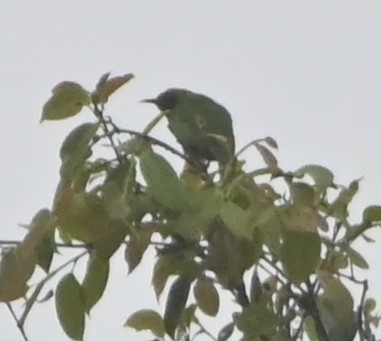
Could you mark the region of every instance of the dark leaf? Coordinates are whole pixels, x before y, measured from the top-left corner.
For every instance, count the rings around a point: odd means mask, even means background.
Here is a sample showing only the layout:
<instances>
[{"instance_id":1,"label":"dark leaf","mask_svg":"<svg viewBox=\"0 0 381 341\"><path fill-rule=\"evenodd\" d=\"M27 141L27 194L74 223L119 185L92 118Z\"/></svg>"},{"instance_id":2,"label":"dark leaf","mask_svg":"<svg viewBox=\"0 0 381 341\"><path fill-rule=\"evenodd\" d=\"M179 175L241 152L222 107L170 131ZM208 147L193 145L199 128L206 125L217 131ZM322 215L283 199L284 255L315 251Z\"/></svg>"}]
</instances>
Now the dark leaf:
<instances>
[{"instance_id":1,"label":"dark leaf","mask_svg":"<svg viewBox=\"0 0 381 341\"><path fill-rule=\"evenodd\" d=\"M219 308L219 295L217 290L212 279L207 277L202 276L198 278L195 285L193 290L197 305L201 310L201 311L210 316L216 316L218 312Z\"/></svg>"},{"instance_id":2,"label":"dark leaf","mask_svg":"<svg viewBox=\"0 0 381 341\"><path fill-rule=\"evenodd\" d=\"M145 310L140 310L132 314L127 320L124 325L125 327L129 327L134 329L138 331L145 330L149 330L158 337L163 338L165 334L163 318L155 311L147 309L143 309Z\"/></svg>"},{"instance_id":3,"label":"dark leaf","mask_svg":"<svg viewBox=\"0 0 381 341\"><path fill-rule=\"evenodd\" d=\"M179 276L173 283L169 291L166 303L165 311L164 316L164 324L166 333L174 340L175 331L181 318L182 313L187 301L189 293L191 282L187 277Z\"/></svg>"}]
</instances>

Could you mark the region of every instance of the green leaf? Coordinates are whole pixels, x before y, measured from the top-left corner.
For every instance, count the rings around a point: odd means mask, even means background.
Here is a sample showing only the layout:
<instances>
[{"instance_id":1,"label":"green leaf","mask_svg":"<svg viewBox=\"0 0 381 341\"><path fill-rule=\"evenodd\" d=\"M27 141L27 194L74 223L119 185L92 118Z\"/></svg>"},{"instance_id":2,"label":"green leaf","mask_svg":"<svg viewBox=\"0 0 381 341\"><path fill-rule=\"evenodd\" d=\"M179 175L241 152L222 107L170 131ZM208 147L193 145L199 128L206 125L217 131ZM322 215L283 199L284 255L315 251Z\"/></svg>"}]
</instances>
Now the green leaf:
<instances>
[{"instance_id":1,"label":"green leaf","mask_svg":"<svg viewBox=\"0 0 381 341\"><path fill-rule=\"evenodd\" d=\"M36 213L31 222L28 226L28 232L20 245L20 250L27 258L30 254L35 253L35 248L41 243L43 239L49 232L53 230L56 225L56 219L51 213L48 209L42 209Z\"/></svg>"},{"instance_id":2,"label":"green leaf","mask_svg":"<svg viewBox=\"0 0 381 341\"><path fill-rule=\"evenodd\" d=\"M335 278L332 274L325 272L321 272L318 277L321 285L324 291L318 298L317 302L320 316L324 326L327 331L330 341L353 340L356 330L356 315L353 311L354 305L353 299L349 291L342 283L339 279Z\"/></svg>"},{"instance_id":3,"label":"green leaf","mask_svg":"<svg viewBox=\"0 0 381 341\"><path fill-rule=\"evenodd\" d=\"M166 303L165 311L164 316L164 324L166 333L174 340L175 331L181 318L182 313L187 301L189 293L191 282L188 278L183 276L179 276L173 283L169 291Z\"/></svg>"},{"instance_id":4,"label":"green leaf","mask_svg":"<svg viewBox=\"0 0 381 341\"><path fill-rule=\"evenodd\" d=\"M306 316L303 323L303 327L310 341L319 341L319 339L316 329L315 323L312 317L310 316Z\"/></svg>"},{"instance_id":5,"label":"green leaf","mask_svg":"<svg viewBox=\"0 0 381 341\"><path fill-rule=\"evenodd\" d=\"M204 276L202 276L197 280L193 290L195 299L199 308L207 315L212 316L216 316L218 312L219 308L219 297L218 292L215 287L212 279Z\"/></svg>"},{"instance_id":6,"label":"green leaf","mask_svg":"<svg viewBox=\"0 0 381 341\"><path fill-rule=\"evenodd\" d=\"M112 94L129 81L135 77L132 73L121 76L114 77L109 79L109 73L105 73L100 79L97 84L96 89L91 96L93 104L103 104L107 103L110 95Z\"/></svg>"},{"instance_id":7,"label":"green leaf","mask_svg":"<svg viewBox=\"0 0 381 341\"><path fill-rule=\"evenodd\" d=\"M369 269L369 265L362 255L358 252L349 246L345 248L345 250L351 262L356 266L362 269Z\"/></svg>"},{"instance_id":8,"label":"green leaf","mask_svg":"<svg viewBox=\"0 0 381 341\"><path fill-rule=\"evenodd\" d=\"M186 205L186 198L184 188L175 171L164 157L151 151L147 150L140 155L140 168L144 179L146 183L149 194L161 205L173 211L181 211Z\"/></svg>"},{"instance_id":9,"label":"green leaf","mask_svg":"<svg viewBox=\"0 0 381 341\"><path fill-rule=\"evenodd\" d=\"M127 320L124 325L125 327L129 327L134 329L138 331L145 330L149 330L158 337L163 338L165 334L164 326L164 322L160 314L155 311L147 309L143 309L136 312L131 315Z\"/></svg>"},{"instance_id":10,"label":"green leaf","mask_svg":"<svg viewBox=\"0 0 381 341\"><path fill-rule=\"evenodd\" d=\"M369 206L363 211L363 221L370 222L381 222L381 206L373 205Z\"/></svg>"},{"instance_id":11,"label":"green leaf","mask_svg":"<svg viewBox=\"0 0 381 341\"><path fill-rule=\"evenodd\" d=\"M242 313L236 315L234 319L236 323L238 329L240 329L248 339L254 339L259 336L268 334L272 334L274 330L279 322L275 314L268 308L268 304L265 300L261 300L258 304L251 305L243 309Z\"/></svg>"},{"instance_id":12,"label":"green leaf","mask_svg":"<svg viewBox=\"0 0 381 341\"><path fill-rule=\"evenodd\" d=\"M65 139L61 147L60 152L60 156L62 163L60 170L60 174L62 178L66 179L70 179L78 170L79 166L83 165L84 161L91 156L91 150L89 144L92 139L95 135L99 127L99 123L84 123L71 131Z\"/></svg>"},{"instance_id":13,"label":"green leaf","mask_svg":"<svg viewBox=\"0 0 381 341\"><path fill-rule=\"evenodd\" d=\"M294 176L300 178L304 177L305 175L309 175L313 180L316 186L318 191L323 191L325 190L333 184L334 176L332 172L328 169L322 166L318 165L307 165L300 168L294 172Z\"/></svg>"},{"instance_id":14,"label":"green leaf","mask_svg":"<svg viewBox=\"0 0 381 341\"><path fill-rule=\"evenodd\" d=\"M41 121L48 120L59 120L67 118L73 116L77 114L81 111L83 107L90 104L90 97L88 92L80 85L76 83L67 81L57 84L52 91L53 93L52 97L44 104L41 119Z\"/></svg>"},{"instance_id":15,"label":"green leaf","mask_svg":"<svg viewBox=\"0 0 381 341\"><path fill-rule=\"evenodd\" d=\"M21 244L15 248L11 248L3 250L0 265L0 302L9 302L24 296L28 288L27 285L27 280L30 278L34 271L36 263L34 253L31 254L23 252L22 248L22 244Z\"/></svg>"},{"instance_id":16,"label":"green leaf","mask_svg":"<svg viewBox=\"0 0 381 341\"><path fill-rule=\"evenodd\" d=\"M109 260L98 257L96 254L92 254L88 261L87 267L86 274L83 281L81 285L85 303L86 311L89 312L102 296L105 290L108 281L109 271Z\"/></svg>"},{"instance_id":17,"label":"green leaf","mask_svg":"<svg viewBox=\"0 0 381 341\"><path fill-rule=\"evenodd\" d=\"M186 259L178 257L175 255L169 254L160 257L156 262L153 271L152 282L157 300L160 296L170 275L182 275L189 278L194 278L197 276L199 269L199 265L193 260Z\"/></svg>"},{"instance_id":18,"label":"green leaf","mask_svg":"<svg viewBox=\"0 0 381 341\"><path fill-rule=\"evenodd\" d=\"M321 241L319 236L317 233L309 232L302 232L289 230L285 229L282 234L283 238L283 243L281 247L280 258L286 272L294 283L299 283L306 280L308 276L315 272L320 260Z\"/></svg>"},{"instance_id":19,"label":"green leaf","mask_svg":"<svg viewBox=\"0 0 381 341\"><path fill-rule=\"evenodd\" d=\"M193 240L197 241L208 228L211 222L219 212L219 209L221 202L220 196L216 195L215 190L207 189L209 190L189 190L187 194L191 204L186 207L181 213L179 217L172 219L168 226L170 234L175 234L181 236L187 240Z\"/></svg>"},{"instance_id":20,"label":"green leaf","mask_svg":"<svg viewBox=\"0 0 381 341\"><path fill-rule=\"evenodd\" d=\"M48 273L52 262L54 253L56 252L55 239L55 231L51 230L44 236L39 244L35 247L35 251L37 256L37 264L47 273Z\"/></svg>"},{"instance_id":21,"label":"green leaf","mask_svg":"<svg viewBox=\"0 0 381 341\"><path fill-rule=\"evenodd\" d=\"M232 234L238 237L251 240L253 237L253 226L250 222L250 216L248 211L244 210L237 205L231 202L226 202L221 205L219 214L221 218L224 222Z\"/></svg>"},{"instance_id":22,"label":"green leaf","mask_svg":"<svg viewBox=\"0 0 381 341\"><path fill-rule=\"evenodd\" d=\"M292 194L293 204L300 207L314 207L315 195L315 189L308 184L303 182L293 182L291 186Z\"/></svg>"},{"instance_id":23,"label":"green leaf","mask_svg":"<svg viewBox=\"0 0 381 341\"><path fill-rule=\"evenodd\" d=\"M148 247L150 243L153 230L151 229L140 229L136 234L132 234L126 246L125 253L125 258L128 265L128 270L130 274L140 263L144 254Z\"/></svg>"},{"instance_id":24,"label":"green leaf","mask_svg":"<svg viewBox=\"0 0 381 341\"><path fill-rule=\"evenodd\" d=\"M217 341L226 341L230 338L233 333L235 325L234 322L230 322L221 329L218 334Z\"/></svg>"},{"instance_id":25,"label":"green leaf","mask_svg":"<svg viewBox=\"0 0 381 341\"><path fill-rule=\"evenodd\" d=\"M80 285L73 274L69 273L61 279L57 286L55 298L57 315L60 323L67 336L74 340L82 341L85 327L85 305L82 297Z\"/></svg>"}]
</instances>

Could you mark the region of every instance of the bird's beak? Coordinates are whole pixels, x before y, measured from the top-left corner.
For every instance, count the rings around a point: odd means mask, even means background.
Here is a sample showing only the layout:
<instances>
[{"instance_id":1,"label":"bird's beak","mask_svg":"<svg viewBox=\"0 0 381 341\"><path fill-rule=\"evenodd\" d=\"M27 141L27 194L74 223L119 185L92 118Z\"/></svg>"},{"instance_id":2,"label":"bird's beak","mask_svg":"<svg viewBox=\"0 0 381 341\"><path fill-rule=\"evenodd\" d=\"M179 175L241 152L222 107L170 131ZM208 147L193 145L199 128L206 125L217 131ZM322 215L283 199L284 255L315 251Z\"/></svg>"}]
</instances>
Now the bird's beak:
<instances>
[{"instance_id":1,"label":"bird's beak","mask_svg":"<svg viewBox=\"0 0 381 341\"><path fill-rule=\"evenodd\" d=\"M157 99L153 98L154 99L144 99L139 102L143 103L148 103L155 104L157 103Z\"/></svg>"}]
</instances>

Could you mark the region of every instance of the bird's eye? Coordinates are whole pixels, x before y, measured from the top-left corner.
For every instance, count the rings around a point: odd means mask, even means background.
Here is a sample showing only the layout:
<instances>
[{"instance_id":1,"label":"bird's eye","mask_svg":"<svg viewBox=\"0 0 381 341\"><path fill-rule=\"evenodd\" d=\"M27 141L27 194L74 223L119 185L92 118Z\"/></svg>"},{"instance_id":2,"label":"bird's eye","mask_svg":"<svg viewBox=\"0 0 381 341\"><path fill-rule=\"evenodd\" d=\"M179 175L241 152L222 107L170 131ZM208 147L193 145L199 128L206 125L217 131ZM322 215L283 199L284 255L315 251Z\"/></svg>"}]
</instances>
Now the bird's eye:
<instances>
[{"instance_id":1,"label":"bird's eye","mask_svg":"<svg viewBox=\"0 0 381 341\"><path fill-rule=\"evenodd\" d=\"M165 110L169 110L174 108L177 102L177 95L171 92L166 92L161 95L158 98L156 103L160 110L164 111Z\"/></svg>"}]
</instances>

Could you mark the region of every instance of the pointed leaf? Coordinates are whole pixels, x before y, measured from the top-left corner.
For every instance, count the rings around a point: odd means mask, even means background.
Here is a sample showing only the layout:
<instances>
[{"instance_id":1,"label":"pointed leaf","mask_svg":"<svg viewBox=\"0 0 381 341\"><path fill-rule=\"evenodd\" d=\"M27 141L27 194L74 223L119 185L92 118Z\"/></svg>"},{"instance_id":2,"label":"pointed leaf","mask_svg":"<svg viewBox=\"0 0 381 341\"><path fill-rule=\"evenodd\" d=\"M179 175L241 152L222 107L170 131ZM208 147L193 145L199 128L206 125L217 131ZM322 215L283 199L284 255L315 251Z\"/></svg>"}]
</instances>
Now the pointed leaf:
<instances>
[{"instance_id":1,"label":"pointed leaf","mask_svg":"<svg viewBox=\"0 0 381 341\"><path fill-rule=\"evenodd\" d=\"M96 89L93 93L91 97L94 104L102 104L107 103L109 96L112 94L125 84L131 80L135 76L132 74L126 74L122 76L112 77L114 78L108 78L109 74L107 73L101 77L97 85Z\"/></svg>"},{"instance_id":2,"label":"pointed leaf","mask_svg":"<svg viewBox=\"0 0 381 341\"><path fill-rule=\"evenodd\" d=\"M164 157L151 151L145 151L140 156L140 168L144 179L146 183L149 194L160 204L167 208L175 211L180 210L186 205L186 198L183 186L174 170Z\"/></svg>"},{"instance_id":3,"label":"pointed leaf","mask_svg":"<svg viewBox=\"0 0 381 341\"><path fill-rule=\"evenodd\" d=\"M90 104L90 98L88 92L80 85L76 83L72 82L62 82L57 85L52 91L54 95L44 104L41 119L41 121L48 120L58 120L67 118L73 116L77 114L81 111L83 107Z\"/></svg>"},{"instance_id":4,"label":"pointed leaf","mask_svg":"<svg viewBox=\"0 0 381 341\"><path fill-rule=\"evenodd\" d=\"M226 325L220 330L218 334L217 341L226 341L230 338L233 333L235 326L236 325L232 322Z\"/></svg>"},{"instance_id":5,"label":"pointed leaf","mask_svg":"<svg viewBox=\"0 0 381 341\"><path fill-rule=\"evenodd\" d=\"M342 283L339 279L335 278L331 273L321 272L318 277L321 284L325 292L319 296L317 301L321 319L329 337L329 340L335 341L348 340L353 340L356 330L356 315L353 311L354 305L354 301L350 292Z\"/></svg>"},{"instance_id":6,"label":"pointed leaf","mask_svg":"<svg viewBox=\"0 0 381 341\"><path fill-rule=\"evenodd\" d=\"M306 175L309 175L313 180L316 186L319 191L323 191L325 190L333 184L333 181L334 177L332 172L328 169L322 166L318 165L307 165L300 168L296 171L294 172L294 176L300 178L301 178Z\"/></svg>"},{"instance_id":7,"label":"pointed leaf","mask_svg":"<svg viewBox=\"0 0 381 341\"><path fill-rule=\"evenodd\" d=\"M175 331L181 318L181 315L186 304L188 298L191 282L187 277L179 276L174 282L171 287L169 291L166 303L165 311L164 316L164 324L166 333L174 340Z\"/></svg>"},{"instance_id":8,"label":"pointed leaf","mask_svg":"<svg viewBox=\"0 0 381 341\"><path fill-rule=\"evenodd\" d=\"M56 231L52 230L45 235L39 244L35 247L35 251L37 256L37 264L47 273L48 273L52 262L54 253L56 252L55 239L55 232Z\"/></svg>"},{"instance_id":9,"label":"pointed leaf","mask_svg":"<svg viewBox=\"0 0 381 341\"><path fill-rule=\"evenodd\" d=\"M83 281L81 286L84 298L86 311L89 312L102 296L105 290L108 281L109 271L109 260L98 257L95 253L91 255L88 261L87 267L86 274Z\"/></svg>"},{"instance_id":10,"label":"pointed leaf","mask_svg":"<svg viewBox=\"0 0 381 341\"><path fill-rule=\"evenodd\" d=\"M267 136L264 141L268 144L271 148L278 149L278 145L275 139L269 136Z\"/></svg>"},{"instance_id":11,"label":"pointed leaf","mask_svg":"<svg viewBox=\"0 0 381 341\"><path fill-rule=\"evenodd\" d=\"M131 235L130 240L129 240L125 250L125 258L128 265L128 272L131 273L140 263L142 259L144 254L150 243L153 230L151 229L141 230L137 231L136 236L135 234Z\"/></svg>"},{"instance_id":12,"label":"pointed leaf","mask_svg":"<svg viewBox=\"0 0 381 341\"><path fill-rule=\"evenodd\" d=\"M362 269L369 269L369 265L368 263L361 254L349 246L345 248L345 250L351 262L356 266Z\"/></svg>"},{"instance_id":13,"label":"pointed leaf","mask_svg":"<svg viewBox=\"0 0 381 341\"><path fill-rule=\"evenodd\" d=\"M85 327L85 305L83 301L80 286L74 275L70 273L64 276L60 281L57 286L55 298L57 315L60 323L67 336L74 340L82 341Z\"/></svg>"},{"instance_id":14,"label":"pointed leaf","mask_svg":"<svg viewBox=\"0 0 381 341\"><path fill-rule=\"evenodd\" d=\"M22 242L22 248L20 248L20 252L22 251L26 257L35 252L35 248L41 243L43 239L47 234L48 232L52 231L56 224L56 220L55 218L48 209L42 209L33 217L32 221L28 227L28 232L24 238Z\"/></svg>"},{"instance_id":15,"label":"pointed leaf","mask_svg":"<svg viewBox=\"0 0 381 341\"><path fill-rule=\"evenodd\" d=\"M255 143L254 145L257 149L261 155L264 161L268 167L277 167L278 163L277 159L275 157L271 151L266 147L258 143Z\"/></svg>"},{"instance_id":16,"label":"pointed leaf","mask_svg":"<svg viewBox=\"0 0 381 341\"><path fill-rule=\"evenodd\" d=\"M125 327L129 327L134 329L138 331L145 330L150 330L155 336L163 338L165 334L163 319L158 312L152 310L146 309L144 310L140 310L132 314L127 320L124 325Z\"/></svg>"},{"instance_id":17,"label":"pointed leaf","mask_svg":"<svg viewBox=\"0 0 381 341\"><path fill-rule=\"evenodd\" d=\"M219 308L219 297L218 292L215 287L212 279L207 277L202 277L198 278L195 285L193 290L196 301L198 306L201 310L203 312L207 315L212 316L216 316L218 312Z\"/></svg>"}]
</instances>

